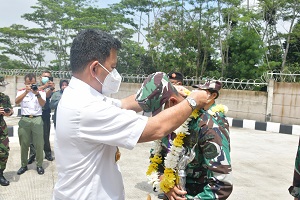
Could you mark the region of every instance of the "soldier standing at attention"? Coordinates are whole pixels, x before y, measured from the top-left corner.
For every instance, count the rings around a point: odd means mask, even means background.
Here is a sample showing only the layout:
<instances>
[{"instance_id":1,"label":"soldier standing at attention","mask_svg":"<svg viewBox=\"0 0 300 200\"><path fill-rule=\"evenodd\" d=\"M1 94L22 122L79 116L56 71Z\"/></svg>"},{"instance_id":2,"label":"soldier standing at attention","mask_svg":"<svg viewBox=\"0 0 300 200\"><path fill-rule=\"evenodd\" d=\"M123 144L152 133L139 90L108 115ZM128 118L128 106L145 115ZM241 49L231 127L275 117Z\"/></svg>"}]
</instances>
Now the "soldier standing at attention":
<instances>
[{"instance_id":1,"label":"soldier standing at attention","mask_svg":"<svg viewBox=\"0 0 300 200\"><path fill-rule=\"evenodd\" d=\"M6 164L8 159L9 153L9 145L8 132L6 123L4 119L4 116L10 116L13 114L13 110L11 104L9 96L8 96L3 93L5 90L8 83L5 81L3 76L0 76L0 128L0 178L0 185L5 186L7 186L11 183L3 177L3 172L6 168Z\"/></svg>"},{"instance_id":2,"label":"soldier standing at attention","mask_svg":"<svg viewBox=\"0 0 300 200\"><path fill-rule=\"evenodd\" d=\"M36 82L36 77L33 73L28 73L24 78L26 87L18 91L16 96L15 103L21 105L21 114L22 116L18 124L19 125L18 132L20 146L21 152L21 167L16 174L20 175L29 169L27 168L28 160L27 162L29 146L32 138L32 140L36 150L37 166L37 171L40 175L44 174L44 170L42 166L43 162L43 149L44 145L43 130L42 108L45 104L46 100L46 93L43 91L39 91Z\"/></svg>"}]
</instances>

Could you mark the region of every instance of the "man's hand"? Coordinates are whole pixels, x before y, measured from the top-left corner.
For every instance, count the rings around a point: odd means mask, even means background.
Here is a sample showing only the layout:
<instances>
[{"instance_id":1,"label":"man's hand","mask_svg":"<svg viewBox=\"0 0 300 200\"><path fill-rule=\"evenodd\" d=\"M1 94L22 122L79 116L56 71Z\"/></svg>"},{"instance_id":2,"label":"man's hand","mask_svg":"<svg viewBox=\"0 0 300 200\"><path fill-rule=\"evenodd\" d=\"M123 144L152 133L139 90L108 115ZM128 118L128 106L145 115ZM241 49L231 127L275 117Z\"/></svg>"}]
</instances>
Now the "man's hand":
<instances>
[{"instance_id":1,"label":"man's hand","mask_svg":"<svg viewBox=\"0 0 300 200\"><path fill-rule=\"evenodd\" d=\"M27 94L31 91L32 91L31 86L32 85L26 85L25 90L26 95Z\"/></svg>"},{"instance_id":2,"label":"man's hand","mask_svg":"<svg viewBox=\"0 0 300 200\"><path fill-rule=\"evenodd\" d=\"M55 90L55 83L51 81L49 81L45 84L47 84L47 88L48 86L52 92L53 91Z\"/></svg>"},{"instance_id":3,"label":"man's hand","mask_svg":"<svg viewBox=\"0 0 300 200\"><path fill-rule=\"evenodd\" d=\"M187 194L187 192L182 190L180 190L176 185L174 188L170 189L171 190L167 193L164 194L168 197L169 200L186 200L185 196L183 196Z\"/></svg>"},{"instance_id":4,"label":"man's hand","mask_svg":"<svg viewBox=\"0 0 300 200\"><path fill-rule=\"evenodd\" d=\"M204 107L208 102L208 95L206 91L202 90L193 90L189 96L194 99L195 99L195 100L197 104L196 109L200 109Z\"/></svg>"},{"instance_id":5,"label":"man's hand","mask_svg":"<svg viewBox=\"0 0 300 200\"><path fill-rule=\"evenodd\" d=\"M185 98L186 97L191 93L188 89L183 86L179 85L174 85L174 86L180 95Z\"/></svg>"},{"instance_id":6,"label":"man's hand","mask_svg":"<svg viewBox=\"0 0 300 200\"><path fill-rule=\"evenodd\" d=\"M13 114L13 110L9 108L8 107L9 111L10 112L5 112L5 111L3 107L0 107L0 115L7 116L11 116Z\"/></svg>"}]
</instances>

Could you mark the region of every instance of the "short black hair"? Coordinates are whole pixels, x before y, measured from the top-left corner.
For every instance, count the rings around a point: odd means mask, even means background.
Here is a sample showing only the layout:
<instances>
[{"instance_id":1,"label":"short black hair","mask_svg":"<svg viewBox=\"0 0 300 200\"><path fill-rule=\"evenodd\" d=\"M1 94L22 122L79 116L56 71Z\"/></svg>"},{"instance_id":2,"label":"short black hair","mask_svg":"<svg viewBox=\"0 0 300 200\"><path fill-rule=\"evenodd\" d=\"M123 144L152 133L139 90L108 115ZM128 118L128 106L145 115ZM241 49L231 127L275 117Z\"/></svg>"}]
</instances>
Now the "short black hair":
<instances>
[{"instance_id":1,"label":"short black hair","mask_svg":"<svg viewBox=\"0 0 300 200\"><path fill-rule=\"evenodd\" d=\"M216 90L211 89L207 89L211 94L216 93L218 95L214 98L217 99L219 96L219 92Z\"/></svg>"},{"instance_id":2,"label":"short black hair","mask_svg":"<svg viewBox=\"0 0 300 200\"><path fill-rule=\"evenodd\" d=\"M45 70L41 72L43 73L41 74L48 73L51 75L52 75L50 71L49 70Z\"/></svg>"},{"instance_id":3,"label":"short black hair","mask_svg":"<svg viewBox=\"0 0 300 200\"><path fill-rule=\"evenodd\" d=\"M115 38L111 35L103 31L96 29L87 29L79 32L73 41L70 52L70 63L72 72L74 73L83 71L88 63L92 61L98 61L103 64L109 56L111 49L119 50L121 47L121 42Z\"/></svg>"},{"instance_id":4,"label":"short black hair","mask_svg":"<svg viewBox=\"0 0 300 200\"><path fill-rule=\"evenodd\" d=\"M29 73L25 75L24 79L26 82L27 77L30 81L34 78L36 81L36 75L32 73Z\"/></svg>"}]
</instances>

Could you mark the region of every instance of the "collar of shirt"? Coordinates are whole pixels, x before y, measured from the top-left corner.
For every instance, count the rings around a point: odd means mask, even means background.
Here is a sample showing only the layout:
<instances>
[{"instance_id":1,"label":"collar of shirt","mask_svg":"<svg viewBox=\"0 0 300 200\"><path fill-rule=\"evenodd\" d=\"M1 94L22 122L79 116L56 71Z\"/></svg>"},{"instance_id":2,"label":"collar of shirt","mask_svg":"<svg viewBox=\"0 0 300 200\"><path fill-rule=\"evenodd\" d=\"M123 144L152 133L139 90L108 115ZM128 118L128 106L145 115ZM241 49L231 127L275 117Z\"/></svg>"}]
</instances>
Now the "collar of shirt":
<instances>
[{"instance_id":1,"label":"collar of shirt","mask_svg":"<svg viewBox=\"0 0 300 200\"><path fill-rule=\"evenodd\" d=\"M68 89L68 87L73 88L77 90L82 93L83 96L86 95L90 96L91 95L104 101L106 100L106 96L105 96L96 90L86 83L79 79L73 76L72 77L69 83L69 86L66 88L64 89Z\"/></svg>"}]
</instances>

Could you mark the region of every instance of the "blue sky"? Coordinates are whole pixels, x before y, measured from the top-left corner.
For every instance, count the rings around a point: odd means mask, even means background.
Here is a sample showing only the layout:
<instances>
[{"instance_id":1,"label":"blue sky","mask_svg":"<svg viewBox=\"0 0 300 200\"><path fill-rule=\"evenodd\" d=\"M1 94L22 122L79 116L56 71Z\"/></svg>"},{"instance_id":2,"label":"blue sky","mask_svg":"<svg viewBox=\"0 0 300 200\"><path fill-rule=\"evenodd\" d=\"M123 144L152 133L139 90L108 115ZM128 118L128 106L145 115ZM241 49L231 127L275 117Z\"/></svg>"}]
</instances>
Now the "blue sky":
<instances>
[{"instance_id":1,"label":"blue sky","mask_svg":"<svg viewBox=\"0 0 300 200\"><path fill-rule=\"evenodd\" d=\"M21 24L25 26L31 27L35 25L34 24L25 20L24 20L20 17L25 13L30 13L34 11L30 8L30 7L36 4L37 0L0 0L0 27L7 27L13 24ZM107 7L108 4L111 4L116 3L121 1L119 0L98 0L99 7Z\"/></svg>"}]
</instances>

